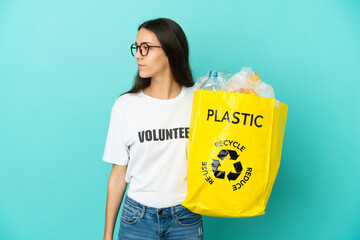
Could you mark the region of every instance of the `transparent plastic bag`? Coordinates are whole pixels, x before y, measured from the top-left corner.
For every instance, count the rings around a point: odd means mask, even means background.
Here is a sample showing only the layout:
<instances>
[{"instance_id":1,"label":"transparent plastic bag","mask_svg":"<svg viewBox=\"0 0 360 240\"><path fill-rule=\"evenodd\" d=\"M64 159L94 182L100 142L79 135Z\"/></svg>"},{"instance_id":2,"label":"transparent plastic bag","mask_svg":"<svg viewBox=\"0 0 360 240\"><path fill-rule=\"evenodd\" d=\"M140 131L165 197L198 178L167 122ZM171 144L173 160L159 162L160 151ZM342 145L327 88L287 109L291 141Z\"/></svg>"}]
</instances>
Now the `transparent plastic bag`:
<instances>
[{"instance_id":1,"label":"transparent plastic bag","mask_svg":"<svg viewBox=\"0 0 360 240\"><path fill-rule=\"evenodd\" d=\"M253 94L263 97L271 98L275 98L275 94L273 89L271 85L267 84L260 79L259 74L253 72L252 67L242 67L240 71L232 76L222 88L223 91Z\"/></svg>"},{"instance_id":2,"label":"transparent plastic bag","mask_svg":"<svg viewBox=\"0 0 360 240\"><path fill-rule=\"evenodd\" d=\"M271 85L267 84L261 80L258 73L253 72L252 67L242 67L239 73L232 75L226 70L215 71L217 70L210 70L206 76L199 77L197 81L192 88L194 92L198 90L210 90L215 91L220 90L230 92L236 92L241 93L252 94L263 97L271 98L275 98L275 94L273 89Z\"/></svg>"}]
</instances>

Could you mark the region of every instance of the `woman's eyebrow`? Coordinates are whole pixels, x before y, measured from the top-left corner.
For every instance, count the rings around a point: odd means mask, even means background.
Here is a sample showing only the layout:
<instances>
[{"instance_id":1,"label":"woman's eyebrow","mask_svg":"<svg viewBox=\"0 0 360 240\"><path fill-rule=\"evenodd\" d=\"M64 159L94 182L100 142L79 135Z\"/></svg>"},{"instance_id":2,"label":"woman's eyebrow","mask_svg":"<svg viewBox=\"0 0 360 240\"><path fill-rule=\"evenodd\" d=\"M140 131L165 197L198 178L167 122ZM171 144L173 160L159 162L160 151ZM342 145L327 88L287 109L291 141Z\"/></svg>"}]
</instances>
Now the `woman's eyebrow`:
<instances>
[{"instance_id":1,"label":"woman's eyebrow","mask_svg":"<svg viewBox=\"0 0 360 240\"><path fill-rule=\"evenodd\" d=\"M151 42L142 42L139 44L146 43L153 43ZM136 41L135 44L138 44Z\"/></svg>"}]
</instances>

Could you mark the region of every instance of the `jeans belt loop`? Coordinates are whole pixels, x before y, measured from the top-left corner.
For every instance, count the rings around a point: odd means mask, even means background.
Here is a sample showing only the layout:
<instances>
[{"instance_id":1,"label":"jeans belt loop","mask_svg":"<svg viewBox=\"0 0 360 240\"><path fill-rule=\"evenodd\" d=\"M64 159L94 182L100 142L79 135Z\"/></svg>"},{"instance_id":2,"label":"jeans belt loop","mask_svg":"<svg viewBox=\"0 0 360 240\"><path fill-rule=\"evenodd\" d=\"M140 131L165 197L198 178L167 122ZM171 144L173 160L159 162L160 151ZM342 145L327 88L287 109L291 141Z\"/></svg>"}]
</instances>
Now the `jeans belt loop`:
<instances>
[{"instance_id":1,"label":"jeans belt loop","mask_svg":"<svg viewBox=\"0 0 360 240\"><path fill-rule=\"evenodd\" d=\"M140 215L140 219L144 218L146 207L144 206L142 206L142 209Z\"/></svg>"},{"instance_id":2,"label":"jeans belt loop","mask_svg":"<svg viewBox=\"0 0 360 240\"><path fill-rule=\"evenodd\" d=\"M175 207L171 207L171 214L174 221L175 219Z\"/></svg>"}]
</instances>

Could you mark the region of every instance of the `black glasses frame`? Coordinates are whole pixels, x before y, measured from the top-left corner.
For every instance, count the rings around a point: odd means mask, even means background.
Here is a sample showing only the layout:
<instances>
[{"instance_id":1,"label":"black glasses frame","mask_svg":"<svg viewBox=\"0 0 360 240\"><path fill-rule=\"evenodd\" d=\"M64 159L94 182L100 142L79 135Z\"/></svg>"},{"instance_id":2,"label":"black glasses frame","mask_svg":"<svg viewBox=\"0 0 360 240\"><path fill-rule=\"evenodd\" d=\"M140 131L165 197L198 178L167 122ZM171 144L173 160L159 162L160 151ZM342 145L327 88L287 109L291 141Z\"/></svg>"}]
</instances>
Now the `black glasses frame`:
<instances>
[{"instance_id":1,"label":"black glasses frame","mask_svg":"<svg viewBox=\"0 0 360 240\"><path fill-rule=\"evenodd\" d=\"M131 45L130 48L132 56L135 56L139 48L140 49L140 53L143 57L144 56L148 55L148 53L151 47L154 47L161 48L161 46L156 46L150 45L146 43L141 43L140 45L134 44ZM143 53L141 46L144 46L145 44L145 47L146 53ZM134 55L133 49L134 50L136 50Z\"/></svg>"}]
</instances>

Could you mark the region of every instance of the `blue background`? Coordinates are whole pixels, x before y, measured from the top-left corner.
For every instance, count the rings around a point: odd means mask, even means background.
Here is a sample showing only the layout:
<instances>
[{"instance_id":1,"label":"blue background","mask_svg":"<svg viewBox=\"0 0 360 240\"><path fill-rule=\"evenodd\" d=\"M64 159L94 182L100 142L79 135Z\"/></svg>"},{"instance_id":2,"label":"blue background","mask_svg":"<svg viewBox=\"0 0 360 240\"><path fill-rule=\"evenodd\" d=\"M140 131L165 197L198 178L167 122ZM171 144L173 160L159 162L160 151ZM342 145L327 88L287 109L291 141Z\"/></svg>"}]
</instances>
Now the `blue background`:
<instances>
[{"instance_id":1,"label":"blue background","mask_svg":"<svg viewBox=\"0 0 360 240\"><path fill-rule=\"evenodd\" d=\"M93 1L0 0L0 159L0 239L103 239L107 181L112 166L101 161L106 138L111 107L117 96L130 88L137 69L136 63L130 54L129 45L135 41L138 25L151 18L167 17L179 22L187 35L190 46L190 60L195 79L204 74L211 68L227 70L234 74L243 66L251 66L263 80L274 87L277 98L289 106L281 165L265 215L240 219L204 217L205 239L360 239L360 198L359 113L360 91L360 2L355 0L331 1L319 0L237 1L233 0L213 1L117 1L113 0Z\"/></svg>"}]
</instances>

